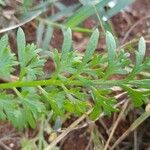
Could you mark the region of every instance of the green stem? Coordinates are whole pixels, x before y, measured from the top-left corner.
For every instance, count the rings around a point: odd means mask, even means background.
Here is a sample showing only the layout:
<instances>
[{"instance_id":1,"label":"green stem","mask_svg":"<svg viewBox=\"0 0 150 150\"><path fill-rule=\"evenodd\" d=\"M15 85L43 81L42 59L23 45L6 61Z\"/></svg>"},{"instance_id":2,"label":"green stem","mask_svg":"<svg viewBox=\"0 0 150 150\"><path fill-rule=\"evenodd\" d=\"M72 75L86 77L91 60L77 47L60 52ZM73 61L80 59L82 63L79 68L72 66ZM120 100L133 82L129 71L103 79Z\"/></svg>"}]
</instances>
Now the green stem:
<instances>
[{"instance_id":1,"label":"green stem","mask_svg":"<svg viewBox=\"0 0 150 150\"><path fill-rule=\"evenodd\" d=\"M14 92L16 93L19 98L23 98L20 92L15 88L13 88Z\"/></svg>"},{"instance_id":2,"label":"green stem","mask_svg":"<svg viewBox=\"0 0 150 150\"><path fill-rule=\"evenodd\" d=\"M86 86L83 82L78 80L74 80L60 81L61 80L47 79L49 80L45 80L31 81L20 81L5 83L0 84L0 89L10 89L18 87L29 87L46 86L60 86L61 88L62 84L66 85L75 86ZM107 81L101 80L92 80L90 81L94 84L92 85L99 86L122 86L120 85L125 84L124 80L111 80Z\"/></svg>"},{"instance_id":3,"label":"green stem","mask_svg":"<svg viewBox=\"0 0 150 150\"><path fill-rule=\"evenodd\" d=\"M70 94L68 89L66 88L64 84L61 85L63 86L61 86L64 91L65 92L67 97L70 101L75 103L75 98Z\"/></svg>"},{"instance_id":4,"label":"green stem","mask_svg":"<svg viewBox=\"0 0 150 150\"><path fill-rule=\"evenodd\" d=\"M101 27L104 34L105 34L105 29L103 25L103 23L99 14L96 7L95 6L94 4L93 6L96 14Z\"/></svg>"},{"instance_id":5,"label":"green stem","mask_svg":"<svg viewBox=\"0 0 150 150\"><path fill-rule=\"evenodd\" d=\"M8 89L16 87L34 87L39 85L43 86L41 85L58 85L61 83L59 81L51 80L42 80L38 81L18 81L14 82L4 83L0 84L0 89Z\"/></svg>"},{"instance_id":6,"label":"green stem","mask_svg":"<svg viewBox=\"0 0 150 150\"><path fill-rule=\"evenodd\" d=\"M42 22L51 26L59 29L68 28L68 27L62 24L60 24L55 22L49 21L51 20L44 19L39 17L39 18L36 19ZM88 33L92 33L93 31L93 30L86 28L76 27L72 27L70 28L74 31Z\"/></svg>"}]
</instances>

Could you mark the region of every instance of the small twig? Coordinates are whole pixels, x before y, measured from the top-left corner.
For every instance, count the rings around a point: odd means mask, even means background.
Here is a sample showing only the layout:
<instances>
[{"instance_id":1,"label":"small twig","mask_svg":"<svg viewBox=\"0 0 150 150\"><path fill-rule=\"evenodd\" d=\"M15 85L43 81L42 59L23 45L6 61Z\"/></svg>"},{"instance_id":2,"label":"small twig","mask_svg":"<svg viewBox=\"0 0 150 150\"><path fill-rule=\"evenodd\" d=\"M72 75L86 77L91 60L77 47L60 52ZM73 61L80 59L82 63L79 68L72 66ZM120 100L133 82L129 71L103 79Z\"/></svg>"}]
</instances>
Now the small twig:
<instances>
[{"instance_id":1,"label":"small twig","mask_svg":"<svg viewBox=\"0 0 150 150\"><path fill-rule=\"evenodd\" d=\"M105 130L108 135L109 133L108 129L106 125L100 117L99 122Z\"/></svg>"},{"instance_id":2,"label":"small twig","mask_svg":"<svg viewBox=\"0 0 150 150\"><path fill-rule=\"evenodd\" d=\"M139 39L135 38L134 39L129 41L130 42L126 42L126 43L121 45L121 46L117 48L117 52L118 51L128 46L129 45L138 43ZM143 38L147 39L150 38L150 35L147 35ZM149 43L148 39L147 41L146 39L146 43Z\"/></svg>"},{"instance_id":3,"label":"small twig","mask_svg":"<svg viewBox=\"0 0 150 150\"><path fill-rule=\"evenodd\" d=\"M59 141L60 143L60 140L66 136L71 130L72 132L72 129L76 127L79 123L87 117L87 115L89 115L92 111L93 110L89 110L86 114L83 115L74 122L61 134L44 150L51 150Z\"/></svg>"},{"instance_id":4,"label":"small twig","mask_svg":"<svg viewBox=\"0 0 150 150\"><path fill-rule=\"evenodd\" d=\"M109 144L111 140L118 125L121 119L123 114L124 114L124 112L126 109L128 105L128 101L129 103L128 99L125 104L124 103L123 108L118 117L114 125L109 137L104 148L104 150L107 150L109 146Z\"/></svg>"},{"instance_id":5,"label":"small twig","mask_svg":"<svg viewBox=\"0 0 150 150\"><path fill-rule=\"evenodd\" d=\"M106 142L106 141L102 134L98 131L98 127L96 125L95 128L91 134L92 134L93 144L94 148L92 149L97 150L102 150L104 146L104 142Z\"/></svg>"},{"instance_id":6,"label":"small twig","mask_svg":"<svg viewBox=\"0 0 150 150\"><path fill-rule=\"evenodd\" d=\"M126 33L121 43L121 44L125 43L126 40L133 29L143 21L149 18L150 18L150 15L149 15L145 17L136 22Z\"/></svg>"},{"instance_id":7,"label":"small twig","mask_svg":"<svg viewBox=\"0 0 150 150\"><path fill-rule=\"evenodd\" d=\"M88 144L85 149L85 150L89 150L92 142L92 135L90 135L90 138Z\"/></svg>"},{"instance_id":8,"label":"small twig","mask_svg":"<svg viewBox=\"0 0 150 150\"><path fill-rule=\"evenodd\" d=\"M58 143L69 133L74 130L76 126L88 116L92 111L92 109L90 110L85 114L84 114L74 122L65 130L64 131L64 132L59 135L45 150L50 150ZM127 100L124 100L120 102L114 106L115 108L119 106L125 102ZM94 122L91 122L93 121L90 122L85 125L84 126L84 127ZM100 116L100 117L104 116L104 114L103 112ZM125 91L123 94L126 93ZM121 95L122 97L122 94L118 94ZM98 117L97 121L99 119Z\"/></svg>"},{"instance_id":9,"label":"small twig","mask_svg":"<svg viewBox=\"0 0 150 150\"><path fill-rule=\"evenodd\" d=\"M126 131L125 133L124 131L124 133L113 145L110 150L114 150L114 148L118 145L132 132L142 123L150 116L150 111L146 111L148 112L144 112L140 117L136 119L133 123Z\"/></svg>"},{"instance_id":10,"label":"small twig","mask_svg":"<svg viewBox=\"0 0 150 150\"><path fill-rule=\"evenodd\" d=\"M103 25L103 23L98 12L96 7L95 6L94 4L93 7L97 16L99 22L103 32L105 35L105 29Z\"/></svg>"},{"instance_id":11,"label":"small twig","mask_svg":"<svg viewBox=\"0 0 150 150\"><path fill-rule=\"evenodd\" d=\"M137 137L137 130L135 130L134 133L134 150L138 150L138 145L137 142L138 144Z\"/></svg>"},{"instance_id":12,"label":"small twig","mask_svg":"<svg viewBox=\"0 0 150 150\"><path fill-rule=\"evenodd\" d=\"M45 117L42 117L41 121L40 126L38 137L39 137L38 140L39 138L38 143L38 148L39 150L42 149L43 145L44 135L44 119L43 118Z\"/></svg>"},{"instance_id":13,"label":"small twig","mask_svg":"<svg viewBox=\"0 0 150 150\"><path fill-rule=\"evenodd\" d=\"M101 118L100 117L99 121L105 130L107 135L109 136L110 131L109 130ZM115 141L116 140L113 136L112 139L112 141ZM102 140L106 143L108 141L104 140Z\"/></svg>"},{"instance_id":14,"label":"small twig","mask_svg":"<svg viewBox=\"0 0 150 150\"><path fill-rule=\"evenodd\" d=\"M16 25L11 26L0 30L0 33L3 33L17 28L24 25L25 24L33 20L37 17L43 12L41 11L39 11L39 12L35 14L35 15L28 19Z\"/></svg>"},{"instance_id":15,"label":"small twig","mask_svg":"<svg viewBox=\"0 0 150 150\"><path fill-rule=\"evenodd\" d=\"M2 142L0 140L0 146L4 148L6 150L13 150L10 148Z\"/></svg>"}]
</instances>

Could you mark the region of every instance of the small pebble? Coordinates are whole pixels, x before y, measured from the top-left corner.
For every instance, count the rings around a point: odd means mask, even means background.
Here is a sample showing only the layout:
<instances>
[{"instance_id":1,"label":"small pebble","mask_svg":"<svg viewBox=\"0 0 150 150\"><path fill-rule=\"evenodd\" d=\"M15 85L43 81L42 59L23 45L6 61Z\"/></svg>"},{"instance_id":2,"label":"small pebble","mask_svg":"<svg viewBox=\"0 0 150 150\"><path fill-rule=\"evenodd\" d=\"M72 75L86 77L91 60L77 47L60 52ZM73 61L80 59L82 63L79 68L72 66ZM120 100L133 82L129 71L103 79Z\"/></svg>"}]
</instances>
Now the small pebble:
<instances>
[{"instance_id":1,"label":"small pebble","mask_svg":"<svg viewBox=\"0 0 150 150\"><path fill-rule=\"evenodd\" d=\"M10 142L9 147L13 148L14 147L14 143L11 143Z\"/></svg>"}]
</instances>

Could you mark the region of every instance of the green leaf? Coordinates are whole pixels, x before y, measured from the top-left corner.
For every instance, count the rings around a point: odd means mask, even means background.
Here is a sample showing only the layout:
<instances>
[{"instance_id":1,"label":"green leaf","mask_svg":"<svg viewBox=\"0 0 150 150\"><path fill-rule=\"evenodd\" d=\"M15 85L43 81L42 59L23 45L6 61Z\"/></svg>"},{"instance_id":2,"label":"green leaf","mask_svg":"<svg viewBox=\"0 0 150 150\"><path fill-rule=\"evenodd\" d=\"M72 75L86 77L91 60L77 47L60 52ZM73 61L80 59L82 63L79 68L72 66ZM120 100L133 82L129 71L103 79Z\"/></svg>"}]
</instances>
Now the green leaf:
<instances>
[{"instance_id":1,"label":"green leaf","mask_svg":"<svg viewBox=\"0 0 150 150\"><path fill-rule=\"evenodd\" d=\"M146 99L146 96L141 92L133 89L127 86L123 86L124 89L128 91L129 96L130 96L133 103L135 107L139 107L143 104Z\"/></svg>"},{"instance_id":2,"label":"green leaf","mask_svg":"<svg viewBox=\"0 0 150 150\"><path fill-rule=\"evenodd\" d=\"M0 5L5 6L6 4L5 0L0 0Z\"/></svg>"},{"instance_id":3,"label":"green leaf","mask_svg":"<svg viewBox=\"0 0 150 150\"><path fill-rule=\"evenodd\" d=\"M108 52L108 63L111 65L115 59L116 53L116 43L115 39L111 33L107 31L106 34L106 44Z\"/></svg>"},{"instance_id":4,"label":"green leaf","mask_svg":"<svg viewBox=\"0 0 150 150\"><path fill-rule=\"evenodd\" d=\"M150 79L143 79L139 80L133 80L129 81L129 83L135 86L142 88L150 89Z\"/></svg>"},{"instance_id":5,"label":"green leaf","mask_svg":"<svg viewBox=\"0 0 150 150\"><path fill-rule=\"evenodd\" d=\"M38 27L37 30L36 36L37 38L37 46L40 47L41 47L43 35L45 26L46 25L42 22L40 22Z\"/></svg>"},{"instance_id":6,"label":"green leaf","mask_svg":"<svg viewBox=\"0 0 150 150\"><path fill-rule=\"evenodd\" d=\"M95 105L93 110L92 111L90 115L90 117L92 120L96 120L100 115L102 111L101 109L102 108L97 105Z\"/></svg>"},{"instance_id":7,"label":"green leaf","mask_svg":"<svg viewBox=\"0 0 150 150\"><path fill-rule=\"evenodd\" d=\"M74 14L75 15L73 15L67 19L67 21L63 24L66 25L68 27L74 27L78 25L86 19L92 15L95 14L95 11L92 6L83 6L79 8ZM95 6L97 10L101 10L105 5L106 7L106 4L111 0L104 0L102 1Z\"/></svg>"},{"instance_id":8,"label":"green leaf","mask_svg":"<svg viewBox=\"0 0 150 150\"><path fill-rule=\"evenodd\" d=\"M64 105L62 105L64 101L64 93L59 92L57 89L54 89L54 92L52 88L50 92L48 92L42 88L40 86L40 89L43 95L46 99L51 107L51 108L54 112L55 113L60 116L63 115L63 111L62 106Z\"/></svg>"},{"instance_id":9,"label":"green leaf","mask_svg":"<svg viewBox=\"0 0 150 150\"><path fill-rule=\"evenodd\" d=\"M8 45L8 35L5 35L1 37L0 42L0 56L1 54Z\"/></svg>"},{"instance_id":10,"label":"green leaf","mask_svg":"<svg viewBox=\"0 0 150 150\"><path fill-rule=\"evenodd\" d=\"M144 57L145 56L146 46L145 39L142 37L141 37L138 45L138 49L140 54Z\"/></svg>"},{"instance_id":11,"label":"green leaf","mask_svg":"<svg viewBox=\"0 0 150 150\"><path fill-rule=\"evenodd\" d=\"M0 84L1 89L0 92L0 120L7 120L12 123L16 128L21 128L30 126L35 129L36 122L46 114L48 114L51 108L54 117L60 116L64 118L64 114L70 115L71 114L80 115L86 112L89 108L93 107L93 111L91 115L92 119L96 119L103 111L106 115L110 116L112 112L118 111L114 107L116 103L116 99L110 96L114 94L114 86L120 87L125 91L127 91L135 106L140 106L148 101L150 94L150 79L143 79L135 76L137 72L139 73L146 69L149 71L150 61L149 56L144 62L145 48L145 43L143 38L140 39L139 45L139 49L137 52L137 60L139 61L134 67L129 60L127 53L122 50L116 52L116 44L115 39L110 32L106 32L106 42L108 50L108 55L102 54L101 55L97 54L93 55L98 43L99 35L98 29L94 31L90 39L84 55L76 51L69 51L72 47L71 31L69 28L64 35L64 41L62 49L62 55L56 50L51 52L51 56L56 67L52 75L48 75L42 76L45 59L41 55L41 49L37 49L34 44L30 44L26 45L23 31L19 28L17 35L17 42L22 42L22 38L24 45L18 44L18 52L20 50L19 58L21 66L20 67L20 78L22 81L3 83ZM0 75L11 75L13 67L12 55L8 46L8 37L4 36L0 41L0 64L2 69L4 69ZM132 69L126 71L127 67L131 67L133 66L134 78L129 78L124 75L130 72ZM12 95L8 94L12 89L17 93L12 92ZM20 55L24 58L20 58ZM20 88L18 90L14 88ZM11 90L5 90L10 88ZM91 102L91 97L93 101Z\"/></svg>"},{"instance_id":12,"label":"green leaf","mask_svg":"<svg viewBox=\"0 0 150 150\"><path fill-rule=\"evenodd\" d=\"M104 13L104 16L109 19L110 18L115 15L119 12L124 8L135 1L136 0L117 0L117 1L114 7L111 8L111 9ZM115 3L115 1L113 0L110 1Z\"/></svg>"},{"instance_id":13,"label":"green leaf","mask_svg":"<svg viewBox=\"0 0 150 150\"><path fill-rule=\"evenodd\" d=\"M18 54L19 62L22 68L23 67L25 66L25 56L24 58L25 52L25 48L26 44L25 35L22 29L20 27L17 32L17 42Z\"/></svg>"},{"instance_id":14,"label":"green leaf","mask_svg":"<svg viewBox=\"0 0 150 150\"><path fill-rule=\"evenodd\" d=\"M138 45L138 53L136 55L136 64L138 67L141 63L142 65L143 60L145 55L146 47L145 41L143 37L141 37Z\"/></svg>"},{"instance_id":15,"label":"green leaf","mask_svg":"<svg viewBox=\"0 0 150 150\"><path fill-rule=\"evenodd\" d=\"M81 114L86 112L87 110L87 102L78 100L77 99L73 105L74 107L74 114L81 115Z\"/></svg>"},{"instance_id":16,"label":"green leaf","mask_svg":"<svg viewBox=\"0 0 150 150\"><path fill-rule=\"evenodd\" d=\"M136 75L142 71L144 71L142 70L148 67L149 68L147 65L148 65L148 58L144 63L144 59L146 48L146 46L144 38L142 38L144 37L140 38L140 40L138 44L138 51L136 51L136 61L132 71L129 75L128 78L130 79L134 77Z\"/></svg>"},{"instance_id":17,"label":"green leaf","mask_svg":"<svg viewBox=\"0 0 150 150\"><path fill-rule=\"evenodd\" d=\"M8 45L8 37L9 36L5 35L0 39L0 69L1 67L0 72L0 77L5 78L9 78L11 73L14 71L14 66L18 65L17 64L15 55L12 53L11 52L11 51Z\"/></svg>"},{"instance_id":18,"label":"green leaf","mask_svg":"<svg viewBox=\"0 0 150 150\"><path fill-rule=\"evenodd\" d=\"M70 28L68 28L66 32L64 34L64 39L62 48L62 52L61 59L62 61L66 61L67 58L72 46L72 32Z\"/></svg>"},{"instance_id":19,"label":"green leaf","mask_svg":"<svg viewBox=\"0 0 150 150\"><path fill-rule=\"evenodd\" d=\"M6 119L10 121L15 127L20 127L20 126L16 120L19 120L18 116L16 114L17 106L17 102L12 95L8 95L4 93L1 92L0 95L0 119L2 120L6 120Z\"/></svg>"},{"instance_id":20,"label":"green leaf","mask_svg":"<svg viewBox=\"0 0 150 150\"><path fill-rule=\"evenodd\" d=\"M39 101L39 97L36 95L31 93L25 92L26 94L21 93L22 97L23 98L17 97L12 96L14 95L9 95L4 93L0 93L0 119L3 120L7 120L11 122L16 128L23 129L21 128L27 127L28 123L33 129L35 127L36 123L36 122L41 116L45 111L45 106Z\"/></svg>"},{"instance_id":21,"label":"green leaf","mask_svg":"<svg viewBox=\"0 0 150 150\"><path fill-rule=\"evenodd\" d=\"M58 2L54 4L60 11L55 13L56 14L54 14L50 16L49 15L49 20L55 22L60 20L64 17L68 17L72 15L73 13L74 15L74 11L78 9L80 5L79 3L76 3L72 5L68 6L63 5L63 7L60 7L62 6L62 2L61 5L58 4Z\"/></svg>"},{"instance_id":22,"label":"green leaf","mask_svg":"<svg viewBox=\"0 0 150 150\"><path fill-rule=\"evenodd\" d=\"M87 48L84 55L83 59L83 63L87 63L92 57L97 46L99 38L99 32L97 28L93 33L88 43Z\"/></svg>"},{"instance_id":23,"label":"green leaf","mask_svg":"<svg viewBox=\"0 0 150 150\"><path fill-rule=\"evenodd\" d=\"M23 5L26 9L30 9L28 8L31 7L33 3L33 0L23 0Z\"/></svg>"},{"instance_id":24,"label":"green leaf","mask_svg":"<svg viewBox=\"0 0 150 150\"><path fill-rule=\"evenodd\" d=\"M49 95L48 93L47 98L52 109L56 114L60 116L63 115L62 102L63 104L64 99L62 96L61 99L55 99L56 94L55 96L52 96L50 93ZM58 100L59 100L59 101L58 102Z\"/></svg>"},{"instance_id":25,"label":"green leaf","mask_svg":"<svg viewBox=\"0 0 150 150\"><path fill-rule=\"evenodd\" d=\"M11 110L10 114L11 113L14 115L11 117L12 121L11 122L13 123L14 127L18 128L19 129L24 129L22 128L27 127L27 125L26 127L27 123L25 119L25 116L24 109L20 108L15 109Z\"/></svg>"},{"instance_id":26,"label":"green leaf","mask_svg":"<svg viewBox=\"0 0 150 150\"><path fill-rule=\"evenodd\" d=\"M25 120L26 120L25 122L29 124L32 128L35 128L36 124L36 122L45 112L45 107L43 103L41 102L40 101L40 97L38 95L24 91L25 92L20 94L24 97L21 98L18 98L18 99L21 103L24 110Z\"/></svg>"},{"instance_id":27,"label":"green leaf","mask_svg":"<svg viewBox=\"0 0 150 150\"><path fill-rule=\"evenodd\" d=\"M31 111L26 108L25 111L25 116L28 123L32 128L35 128L36 126L36 124L32 114Z\"/></svg>"},{"instance_id":28,"label":"green leaf","mask_svg":"<svg viewBox=\"0 0 150 150\"><path fill-rule=\"evenodd\" d=\"M35 140L33 139L29 139L24 137L21 141L21 150L31 150L36 149L36 147Z\"/></svg>"},{"instance_id":29,"label":"green leaf","mask_svg":"<svg viewBox=\"0 0 150 150\"><path fill-rule=\"evenodd\" d=\"M83 101L87 101L88 97L85 92L84 94L81 89L82 88L71 88L69 91L72 95L78 99L82 100Z\"/></svg>"},{"instance_id":30,"label":"green leaf","mask_svg":"<svg viewBox=\"0 0 150 150\"><path fill-rule=\"evenodd\" d=\"M118 111L116 110L118 109L114 108L114 103L115 105L116 101L114 98L108 97L108 98L100 94L98 90L93 87L92 86L93 91L92 89L92 97L94 101L95 104L93 112L94 114L92 115L94 118L98 116L98 112L101 112L101 109L106 115L110 116L112 112Z\"/></svg>"},{"instance_id":31,"label":"green leaf","mask_svg":"<svg viewBox=\"0 0 150 150\"><path fill-rule=\"evenodd\" d=\"M55 75L59 73L61 66L61 62L59 54L57 49L53 49L50 55L51 55L52 60L53 59L55 66L56 70Z\"/></svg>"},{"instance_id":32,"label":"green leaf","mask_svg":"<svg viewBox=\"0 0 150 150\"><path fill-rule=\"evenodd\" d=\"M79 80L83 83L84 83L84 85L88 86L86 87L93 85L93 82L91 80L84 77L79 76Z\"/></svg>"},{"instance_id":33,"label":"green leaf","mask_svg":"<svg viewBox=\"0 0 150 150\"><path fill-rule=\"evenodd\" d=\"M47 26L46 32L43 40L42 46L43 50L48 50L49 44L51 40L53 33L53 28L51 26Z\"/></svg>"},{"instance_id":34,"label":"green leaf","mask_svg":"<svg viewBox=\"0 0 150 150\"><path fill-rule=\"evenodd\" d=\"M24 64L20 73L20 78L21 80L24 76L27 80L31 80L32 78L32 80L37 78L38 75L42 75L43 73L43 68L46 60L39 55L39 54L41 51L41 49L37 49L35 45L33 44L30 45L29 43L25 48L24 59Z\"/></svg>"}]
</instances>

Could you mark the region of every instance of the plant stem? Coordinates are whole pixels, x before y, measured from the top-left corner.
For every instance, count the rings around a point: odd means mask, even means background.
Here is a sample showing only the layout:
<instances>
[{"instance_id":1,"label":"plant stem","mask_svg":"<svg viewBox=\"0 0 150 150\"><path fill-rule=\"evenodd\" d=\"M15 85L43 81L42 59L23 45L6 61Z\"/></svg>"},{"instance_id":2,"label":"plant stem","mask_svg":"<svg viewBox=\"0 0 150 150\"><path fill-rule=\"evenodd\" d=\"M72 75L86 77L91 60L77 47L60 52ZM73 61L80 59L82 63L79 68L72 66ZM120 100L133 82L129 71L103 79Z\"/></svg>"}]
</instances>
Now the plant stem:
<instances>
[{"instance_id":1,"label":"plant stem","mask_svg":"<svg viewBox=\"0 0 150 150\"><path fill-rule=\"evenodd\" d=\"M69 80L63 81L51 79L47 79L49 80L45 80L29 81L20 81L5 83L0 84L0 89L11 89L17 87L30 87L45 86L51 86L49 85L56 86L62 86L62 82L65 85L83 86L86 86L85 83L79 80ZM101 80L91 80L91 83L93 83L93 85L98 86L119 86L125 83L124 80L111 80L107 81Z\"/></svg>"},{"instance_id":2,"label":"plant stem","mask_svg":"<svg viewBox=\"0 0 150 150\"><path fill-rule=\"evenodd\" d=\"M120 121L128 105L129 101L127 100L125 104L123 105L122 110L119 115L113 127L108 139L104 148L104 150L107 150L111 141L111 139L112 139L116 129L119 124Z\"/></svg>"},{"instance_id":3,"label":"plant stem","mask_svg":"<svg viewBox=\"0 0 150 150\"><path fill-rule=\"evenodd\" d=\"M62 81L58 80L48 79L50 80L46 80L30 81L20 81L5 83L0 84L0 89L10 89L16 87L34 87L41 86L50 85L57 86L61 86ZM68 84L73 85L71 84L76 85L82 85L80 81L74 81L76 80L72 81L66 82L67 85L70 85Z\"/></svg>"},{"instance_id":4,"label":"plant stem","mask_svg":"<svg viewBox=\"0 0 150 150\"><path fill-rule=\"evenodd\" d=\"M99 22L103 32L105 35L105 28L104 27L101 19L96 7L95 6L94 4L93 7L97 16Z\"/></svg>"},{"instance_id":5,"label":"plant stem","mask_svg":"<svg viewBox=\"0 0 150 150\"><path fill-rule=\"evenodd\" d=\"M23 98L20 92L15 88L13 88L14 92L16 93L19 98Z\"/></svg>"},{"instance_id":6,"label":"plant stem","mask_svg":"<svg viewBox=\"0 0 150 150\"><path fill-rule=\"evenodd\" d=\"M132 132L142 123L150 116L150 111L146 112L144 112L140 117L135 120L132 124L123 134L112 146L110 150L114 150L116 146L120 144L121 142L122 141Z\"/></svg>"},{"instance_id":7,"label":"plant stem","mask_svg":"<svg viewBox=\"0 0 150 150\"><path fill-rule=\"evenodd\" d=\"M39 17L38 19L37 17L37 20L42 22L51 26L59 29L68 28L68 27L62 24L60 24L55 22L49 21L51 20L44 19ZM88 33L92 33L93 31L93 30L86 28L76 27L72 27L70 28L74 31Z\"/></svg>"}]
</instances>

